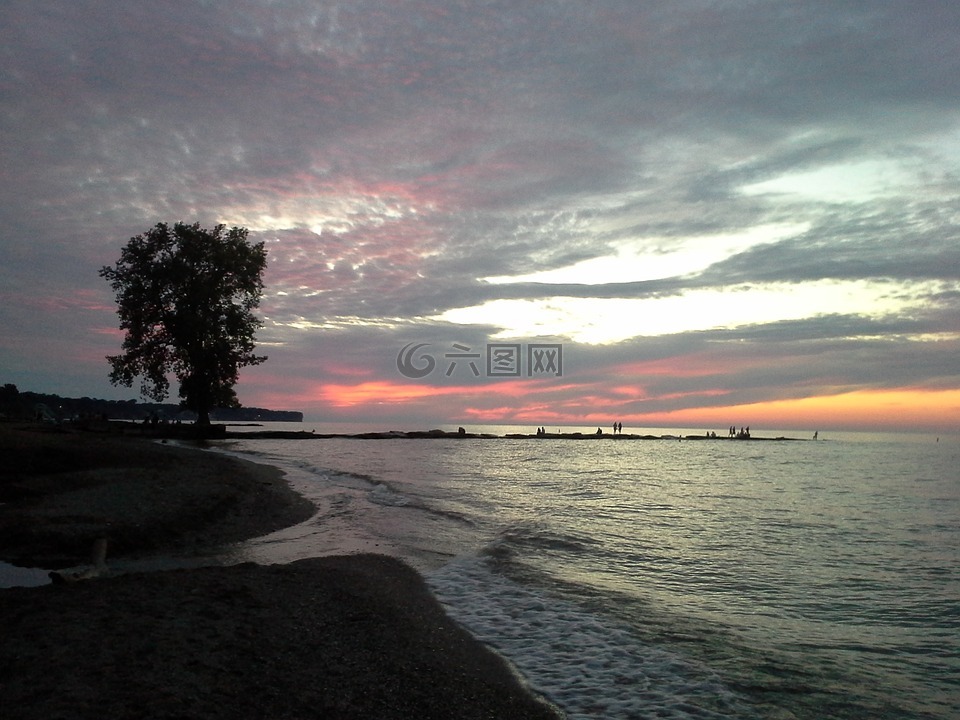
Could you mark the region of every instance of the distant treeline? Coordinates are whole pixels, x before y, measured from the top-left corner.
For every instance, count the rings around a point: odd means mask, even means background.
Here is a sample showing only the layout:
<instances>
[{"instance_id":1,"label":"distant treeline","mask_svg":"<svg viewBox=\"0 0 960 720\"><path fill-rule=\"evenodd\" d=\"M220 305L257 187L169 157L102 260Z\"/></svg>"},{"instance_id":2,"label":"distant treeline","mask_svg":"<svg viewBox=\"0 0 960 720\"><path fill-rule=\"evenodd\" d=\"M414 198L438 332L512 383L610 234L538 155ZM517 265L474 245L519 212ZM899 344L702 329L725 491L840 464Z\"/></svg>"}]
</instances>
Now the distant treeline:
<instances>
[{"instance_id":1,"label":"distant treeline","mask_svg":"<svg viewBox=\"0 0 960 720\"><path fill-rule=\"evenodd\" d=\"M87 397L77 398L66 398L58 395L19 391L16 385L7 383L0 388L0 417L23 420L34 419L57 421L99 418L140 421L156 417L162 420L191 422L196 419L196 414L174 403L140 403L136 400L106 400ZM295 411L280 411L249 407L215 409L211 413L211 419L223 422L249 422L266 421L303 422L303 413Z\"/></svg>"}]
</instances>

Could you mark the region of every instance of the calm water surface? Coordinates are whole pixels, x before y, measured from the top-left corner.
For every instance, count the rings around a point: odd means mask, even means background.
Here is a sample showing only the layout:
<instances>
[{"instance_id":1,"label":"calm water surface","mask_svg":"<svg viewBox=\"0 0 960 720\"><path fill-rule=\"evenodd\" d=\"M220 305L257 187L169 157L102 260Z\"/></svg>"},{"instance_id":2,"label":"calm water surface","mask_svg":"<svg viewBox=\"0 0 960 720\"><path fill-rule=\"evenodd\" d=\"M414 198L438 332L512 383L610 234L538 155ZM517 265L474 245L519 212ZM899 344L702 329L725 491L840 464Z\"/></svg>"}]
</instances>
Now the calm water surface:
<instances>
[{"instance_id":1,"label":"calm water surface","mask_svg":"<svg viewBox=\"0 0 960 720\"><path fill-rule=\"evenodd\" d=\"M537 689L575 718L960 718L960 445L955 441L870 442L853 440L760 442L590 439L337 440L242 440L230 447L285 467L293 484L318 502L319 513L310 523L242 546L242 557L270 562L345 550L398 554L422 570L449 613L509 658Z\"/></svg>"}]
</instances>

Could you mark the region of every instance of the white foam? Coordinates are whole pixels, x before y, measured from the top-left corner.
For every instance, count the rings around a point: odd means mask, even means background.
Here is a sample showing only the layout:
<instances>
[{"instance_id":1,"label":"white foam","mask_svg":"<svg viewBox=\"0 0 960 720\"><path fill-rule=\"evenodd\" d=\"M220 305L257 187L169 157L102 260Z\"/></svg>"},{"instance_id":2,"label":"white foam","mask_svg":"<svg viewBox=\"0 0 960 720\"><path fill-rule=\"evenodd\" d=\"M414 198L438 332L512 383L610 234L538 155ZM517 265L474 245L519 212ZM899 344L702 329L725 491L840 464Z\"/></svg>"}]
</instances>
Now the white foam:
<instances>
[{"instance_id":1,"label":"white foam","mask_svg":"<svg viewBox=\"0 0 960 720\"><path fill-rule=\"evenodd\" d=\"M385 484L377 484L369 494L369 499L376 504L386 506L400 507L405 506L409 503L409 499L394 491Z\"/></svg>"},{"instance_id":2,"label":"white foam","mask_svg":"<svg viewBox=\"0 0 960 720\"><path fill-rule=\"evenodd\" d=\"M590 613L574 604L520 585L489 570L481 557L463 557L426 576L428 583L449 614L476 637L507 657L537 691L564 710L571 720L591 718L624 718L719 719L751 717L750 709L708 669L666 650L642 644L626 627Z\"/></svg>"}]
</instances>

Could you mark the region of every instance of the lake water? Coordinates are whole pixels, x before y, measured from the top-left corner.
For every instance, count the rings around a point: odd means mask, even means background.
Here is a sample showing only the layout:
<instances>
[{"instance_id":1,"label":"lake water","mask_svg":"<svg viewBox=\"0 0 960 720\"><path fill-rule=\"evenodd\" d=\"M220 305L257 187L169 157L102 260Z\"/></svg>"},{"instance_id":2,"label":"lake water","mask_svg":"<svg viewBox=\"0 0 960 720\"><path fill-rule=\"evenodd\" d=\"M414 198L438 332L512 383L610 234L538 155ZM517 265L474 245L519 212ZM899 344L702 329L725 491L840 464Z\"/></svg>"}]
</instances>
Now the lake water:
<instances>
[{"instance_id":1,"label":"lake water","mask_svg":"<svg viewBox=\"0 0 960 720\"><path fill-rule=\"evenodd\" d=\"M818 441L480 439L393 439L238 440L229 449L285 468L293 485L317 502L319 514L308 523L241 545L229 559L283 562L312 555L358 551L383 552L403 557L420 570L451 615L508 658L536 689L575 718L759 718L956 719L960 711L960 445L955 438L837 435Z\"/></svg>"}]
</instances>

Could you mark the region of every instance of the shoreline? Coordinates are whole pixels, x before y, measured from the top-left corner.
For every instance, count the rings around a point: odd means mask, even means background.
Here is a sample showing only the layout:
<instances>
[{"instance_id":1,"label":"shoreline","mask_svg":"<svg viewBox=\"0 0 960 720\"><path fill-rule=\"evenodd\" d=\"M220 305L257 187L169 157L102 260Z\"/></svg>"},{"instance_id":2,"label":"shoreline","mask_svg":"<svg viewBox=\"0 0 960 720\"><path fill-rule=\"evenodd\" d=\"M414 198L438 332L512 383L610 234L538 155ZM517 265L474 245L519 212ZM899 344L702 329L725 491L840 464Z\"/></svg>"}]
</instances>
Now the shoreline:
<instances>
[{"instance_id":1,"label":"shoreline","mask_svg":"<svg viewBox=\"0 0 960 720\"><path fill-rule=\"evenodd\" d=\"M0 475L0 560L13 564L56 570L88 562L94 542L107 539L107 564L113 557L126 559L176 554L189 556L208 549L260 536L309 519L315 511L314 504L291 488L281 469L184 445L150 439L27 425L0 424L0 453L5 459Z\"/></svg>"},{"instance_id":2,"label":"shoreline","mask_svg":"<svg viewBox=\"0 0 960 720\"><path fill-rule=\"evenodd\" d=\"M360 718L509 718L536 720L563 718L562 713L532 692L501 656L474 638L447 615L418 572L400 560L382 555L359 554L312 558L283 565L244 564L129 573L61 584L0 589L0 613L5 619L4 642L0 644L0 694L5 718L61 717ZM111 544L106 560L186 555L267 534L312 517L315 506L293 490L279 469L219 453L200 452L147 439L4 424L0 424L0 451L8 461L0 471L0 560L57 568L85 560L91 543L106 536Z\"/></svg>"},{"instance_id":3,"label":"shoreline","mask_svg":"<svg viewBox=\"0 0 960 720\"><path fill-rule=\"evenodd\" d=\"M709 434L652 434L608 432L598 428L598 432L573 431L569 432L506 433L502 435L482 432L469 432L462 428L457 431L449 431L440 429L400 431L396 430L349 433L325 432L318 433L313 430L260 430L238 431L229 429L233 427L263 427L263 423L227 423L215 422L205 428L203 438L207 440L240 439L331 439L336 438L366 440L405 439L473 439L492 440L515 439L550 440L679 440L702 441L758 441L762 442L779 441L801 442L809 439L784 436L767 437L748 434L727 435ZM89 424L89 429L100 434L161 439L197 440L197 426L191 423L181 424L160 423L155 425L119 420L113 420Z\"/></svg>"},{"instance_id":4,"label":"shoreline","mask_svg":"<svg viewBox=\"0 0 960 720\"><path fill-rule=\"evenodd\" d=\"M0 644L0 690L5 718L68 717L98 719L103 717L306 718L378 718L384 720L466 718L512 718L518 720L556 720L563 715L531 692L504 660L448 617L416 572L396 559L374 554L306 559L286 565L260 566L252 564L136 574L41 588L14 588L0 591L0 613L5 619L4 643Z\"/></svg>"},{"instance_id":5,"label":"shoreline","mask_svg":"<svg viewBox=\"0 0 960 720\"><path fill-rule=\"evenodd\" d=\"M425 431L378 431L348 434L340 433L316 433L312 431L268 430L259 431L237 432L227 429L221 437L232 439L329 439L338 438L364 440L410 439L471 439L494 440L508 439L557 440L609 440L622 441L637 440L710 441L763 442L774 441L803 442L807 439L787 437L680 435L659 435L622 433L585 433L581 432L532 434L518 433L497 434L447 431L437 429Z\"/></svg>"}]
</instances>

